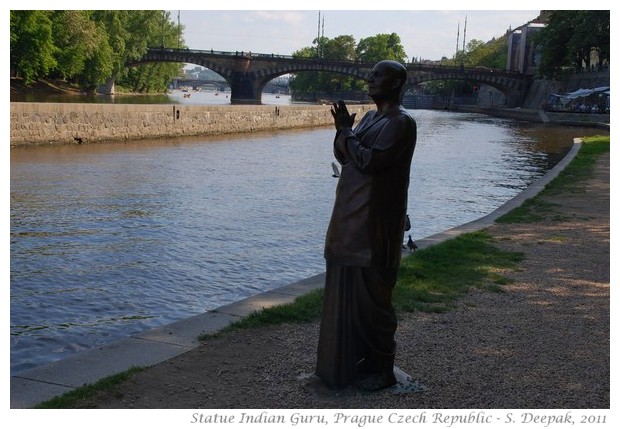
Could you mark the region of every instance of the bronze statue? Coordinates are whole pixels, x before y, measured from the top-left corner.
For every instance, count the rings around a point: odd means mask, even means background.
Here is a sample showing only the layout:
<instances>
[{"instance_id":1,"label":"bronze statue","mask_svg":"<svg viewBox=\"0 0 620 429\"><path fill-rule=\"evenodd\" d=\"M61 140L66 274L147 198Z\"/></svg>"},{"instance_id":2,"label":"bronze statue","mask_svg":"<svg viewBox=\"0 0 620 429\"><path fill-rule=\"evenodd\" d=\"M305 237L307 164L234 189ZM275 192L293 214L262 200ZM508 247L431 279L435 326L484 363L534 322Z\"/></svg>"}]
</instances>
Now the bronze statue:
<instances>
[{"instance_id":1,"label":"bronze statue","mask_svg":"<svg viewBox=\"0 0 620 429\"><path fill-rule=\"evenodd\" d=\"M331 110L336 130L334 145L334 157L342 165L332 214L326 236L324 255L326 260L325 292L318 347L316 373L325 384L332 388L341 388L355 384L364 390L378 390L396 384L394 372L396 317L391 302L402 250L402 238L406 220L407 198L411 161L416 142L416 123L400 104L400 94L408 76L405 67L396 61L380 61L373 69L367 81L369 94L377 108L366 113L353 131L355 114L350 115L343 100L334 104Z\"/></svg>"}]
</instances>

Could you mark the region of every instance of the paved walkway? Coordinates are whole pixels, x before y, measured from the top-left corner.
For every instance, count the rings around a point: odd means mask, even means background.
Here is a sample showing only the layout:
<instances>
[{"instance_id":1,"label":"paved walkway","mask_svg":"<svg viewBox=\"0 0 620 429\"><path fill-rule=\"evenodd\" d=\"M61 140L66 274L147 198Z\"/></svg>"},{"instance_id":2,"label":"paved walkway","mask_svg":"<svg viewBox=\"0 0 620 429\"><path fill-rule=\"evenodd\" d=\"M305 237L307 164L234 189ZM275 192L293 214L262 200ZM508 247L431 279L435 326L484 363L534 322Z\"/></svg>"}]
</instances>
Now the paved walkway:
<instances>
[{"instance_id":1,"label":"paved walkway","mask_svg":"<svg viewBox=\"0 0 620 429\"><path fill-rule=\"evenodd\" d=\"M17 374L11 377L11 408L29 408L40 402L113 374L124 371L133 366L150 366L167 360L197 348L200 344L196 338L201 334L215 332L256 310L266 307L291 302L297 297L315 289L323 286L324 273L284 287L260 294L197 316L146 332L91 350L80 353L63 360ZM570 162L580 148L577 142L568 155L551 171L516 197L485 217L464 225L418 241L419 248L423 248L454 237L460 234L489 227L500 216L521 205L523 201L534 196Z\"/></svg>"}]
</instances>

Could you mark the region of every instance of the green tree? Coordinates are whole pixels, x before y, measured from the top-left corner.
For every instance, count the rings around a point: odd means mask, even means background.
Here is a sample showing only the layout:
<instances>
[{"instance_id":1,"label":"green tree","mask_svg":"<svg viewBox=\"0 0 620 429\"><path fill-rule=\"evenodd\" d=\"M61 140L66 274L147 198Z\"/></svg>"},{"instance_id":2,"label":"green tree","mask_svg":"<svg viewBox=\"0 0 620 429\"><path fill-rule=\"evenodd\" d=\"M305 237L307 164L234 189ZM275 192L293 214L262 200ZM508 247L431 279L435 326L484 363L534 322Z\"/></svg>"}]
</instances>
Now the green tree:
<instances>
[{"instance_id":1,"label":"green tree","mask_svg":"<svg viewBox=\"0 0 620 429\"><path fill-rule=\"evenodd\" d=\"M121 86L137 92L164 91L171 79L181 73L182 65L169 63L141 65L128 68L127 64L143 57L150 46L176 46L182 42L180 36L182 29L171 20L170 13L165 11L151 10L144 11L136 10L106 10L92 12L92 19L104 29L105 41L99 41L100 51L96 57L92 58L91 64L99 66L102 70L91 70L79 80L83 83L89 82L92 87L92 79L99 79L97 83L101 84L107 81L114 81Z\"/></svg>"},{"instance_id":2,"label":"green tree","mask_svg":"<svg viewBox=\"0 0 620 429\"><path fill-rule=\"evenodd\" d=\"M83 90L93 93L97 86L109 78L112 72L113 54L111 47L109 46L107 33L103 25L93 20L93 11L55 11L52 18L53 26L54 42L58 49L56 57L57 62L54 74L62 78L78 83Z\"/></svg>"},{"instance_id":3,"label":"green tree","mask_svg":"<svg viewBox=\"0 0 620 429\"><path fill-rule=\"evenodd\" d=\"M591 53L596 52L598 57L598 67L602 67L604 60L609 60L610 34L610 14L609 10L595 10L593 11L580 11L575 17L575 29L570 42L569 49L573 51L574 58L578 67L582 64L588 69L596 64L591 64Z\"/></svg>"},{"instance_id":4,"label":"green tree","mask_svg":"<svg viewBox=\"0 0 620 429\"><path fill-rule=\"evenodd\" d=\"M94 21L91 20L89 11L72 11L55 11L52 15L52 26L54 38L54 43L57 48L56 53L56 62L55 73L61 77L70 79L76 77L84 70L85 64L88 58L93 55L99 44L97 38L100 34Z\"/></svg>"},{"instance_id":5,"label":"green tree","mask_svg":"<svg viewBox=\"0 0 620 429\"><path fill-rule=\"evenodd\" d=\"M168 12L153 10L142 11L138 10L101 10L95 11L62 10L58 11L10 11L11 74L23 78L27 85L40 78L58 77L78 84L87 91L93 91L100 84L116 80L134 90L147 91L164 91L169 81L181 72L182 65L169 63L144 65L132 68L126 64L141 58L150 46L183 46L181 37L182 27L172 21Z\"/></svg>"},{"instance_id":6,"label":"green tree","mask_svg":"<svg viewBox=\"0 0 620 429\"><path fill-rule=\"evenodd\" d=\"M171 19L170 13L165 11L132 11L127 17L127 22L125 26L129 31L124 44L126 48L124 63L141 58L147 51L148 47L161 46L186 47L180 35L183 29ZM171 79L182 73L182 63L157 63L135 66L124 70L117 75L117 82L135 92L160 92L165 91Z\"/></svg>"},{"instance_id":7,"label":"green tree","mask_svg":"<svg viewBox=\"0 0 620 429\"><path fill-rule=\"evenodd\" d=\"M293 93L299 93L303 92L308 93L314 93L320 90L320 72L301 72L293 74L289 82L289 86ZM318 58L319 55L320 45L316 47L305 47L291 54L294 58L305 59L311 59Z\"/></svg>"},{"instance_id":8,"label":"green tree","mask_svg":"<svg viewBox=\"0 0 620 429\"><path fill-rule=\"evenodd\" d=\"M503 37L496 39L495 38L488 42L484 42L480 40L473 39L468 43L464 57L464 65L468 67L485 66L483 67L502 69L506 67L507 55L507 39L504 35Z\"/></svg>"},{"instance_id":9,"label":"green tree","mask_svg":"<svg viewBox=\"0 0 620 429\"><path fill-rule=\"evenodd\" d=\"M153 63L151 64L146 64L130 68L127 74L119 83L127 87L133 92L145 93L152 92L165 92L171 79L182 74L182 65L175 63Z\"/></svg>"},{"instance_id":10,"label":"green tree","mask_svg":"<svg viewBox=\"0 0 620 429\"><path fill-rule=\"evenodd\" d=\"M113 62L114 54L108 42L105 31L102 26L98 26L96 32L97 36L95 37L97 45L85 61L83 70L77 77L77 81L84 90L90 93L94 93L98 85L105 82L112 75L113 69Z\"/></svg>"},{"instance_id":11,"label":"green tree","mask_svg":"<svg viewBox=\"0 0 620 429\"><path fill-rule=\"evenodd\" d=\"M363 83L353 77L342 74L321 72L301 72L294 75L289 83L290 87L294 93L310 93L323 92L332 95L351 90L357 90L363 88ZM356 43L354 38L349 35L342 35L332 39L324 37L315 40L316 47L305 47L293 53L294 58L302 58L315 59L319 57L330 60L349 61L355 60L356 56Z\"/></svg>"},{"instance_id":12,"label":"green tree","mask_svg":"<svg viewBox=\"0 0 620 429\"><path fill-rule=\"evenodd\" d=\"M327 41L324 46L324 58L343 61L354 61L356 58L356 42L352 35L342 35ZM343 91L358 90L362 88L364 84L354 77L343 74L333 73L319 73L322 77L321 86L327 90L331 94L343 93Z\"/></svg>"},{"instance_id":13,"label":"green tree","mask_svg":"<svg viewBox=\"0 0 620 429\"><path fill-rule=\"evenodd\" d=\"M395 60L405 64L407 57L401 44L400 37L395 33L390 34L381 34L363 39L358 44L351 35L339 36L333 39L322 37L314 40L315 47L306 47L292 54L295 58L321 58L331 60L376 62L387 59ZM322 92L332 96L341 94L347 91L360 91L365 88L365 81L347 75L321 72L299 72L290 80L290 87L294 93L311 93Z\"/></svg>"},{"instance_id":14,"label":"green tree","mask_svg":"<svg viewBox=\"0 0 620 429\"><path fill-rule=\"evenodd\" d=\"M544 75L550 78L561 78L568 72L590 66L590 56L593 51L599 54L599 60L597 66L601 68L605 60L610 60L610 14L608 10L595 11L559 10L549 12L546 26L537 35L535 39L541 50L541 62L538 70Z\"/></svg>"},{"instance_id":15,"label":"green tree","mask_svg":"<svg viewBox=\"0 0 620 429\"><path fill-rule=\"evenodd\" d=\"M597 10L595 11L590 11L589 15L592 19L592 23L588 25L593 31L596 34L597 42L593 49L597 51L599 59L598 67L601 69L606 61L610 61L610 10Z\"/></svg>"},{"instance_id":16,"label":"green tree","mask_svg":"<svg viewBox=\"0 0 620 429\"><path fill-rule=\"evenodd\" d=\"M541 61L539 66L539 70L542 74L552 78L560 77L562 69L570 64L570 59L568 47L572 31L572 24L576 11L556 11L550 15L546 27L538 33L535 39L539 45L541 50Z\"/></svg>"},{"instance_id":17,"label":"green tree","mask_svg":"<svg viewBox=\"0 0 620 429\"><path fill-rule=\"evenodd\" d=\"M10 10L10 63L12 74L23 78L26 84L31 83L37 79L46 77L56 65L55 55L57 51L52 35L52 22L50 18L51 12L34 10L16 11Z\"/></svg>"},{"instance_id":18,"label":"green tree","mask_svg":"<svg viewBox=\"0 0 620 429\"><path fill-rule=\"evenodd\" d=\"M465 51L459 50L451 60L446 57L441 58L440 64L448 66L463 65L466 67L474 67L481 66L490 68L503 69L506 67L507 55L507 37L503 36L498 38L494 38L490 41L486 42L477 39L473 39L468 42L466 46Z\"/></svg>"},{"instance_id":19,"label":"green tree","mask_svg":"<svg viewBox=\"0 0 620 429\"><path fill-rule=\"evenodd\" d=\"M342 35L332 39L326 39L323 44L323 57L328 59L352 61L356 59L356 42L352 35Z\"/></svg>"},{"instance_id":20,"label":"green tree","mask_svg":"<svg viewBox=\"0 0 620 429\"><path fill-rule=\"evenodd\" d=\"M402 63L406 63L407 56L401 43L400 37L395 33L389 34L380 34L366 38L361 39L357 45L356 54L358 60L362 61L375 63L384 60L393 60Z\"/></svg>"}]
</instances>

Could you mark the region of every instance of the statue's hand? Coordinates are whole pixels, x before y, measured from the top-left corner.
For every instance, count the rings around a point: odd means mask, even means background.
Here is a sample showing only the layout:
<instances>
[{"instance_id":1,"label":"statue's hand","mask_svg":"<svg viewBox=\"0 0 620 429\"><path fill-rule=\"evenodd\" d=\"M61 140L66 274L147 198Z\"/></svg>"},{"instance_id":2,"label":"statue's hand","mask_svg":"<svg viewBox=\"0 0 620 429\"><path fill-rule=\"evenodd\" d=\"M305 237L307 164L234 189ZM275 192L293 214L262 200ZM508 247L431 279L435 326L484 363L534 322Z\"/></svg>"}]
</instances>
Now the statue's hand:
<instances>
[{"instance_id":1,"label":"statue's hand","mask_svg":"<svg viewBox=\"0 0 620 429\"><path fill-rule=\"evenodd\" d=\"M340 99L336 104L335 102L331 109L331 113L334 119L334 124L337 130L341 130L349 128L352 128L355 119L356 113L350 114L349 113L345 103Z\"/></svg>"}]
</instances>

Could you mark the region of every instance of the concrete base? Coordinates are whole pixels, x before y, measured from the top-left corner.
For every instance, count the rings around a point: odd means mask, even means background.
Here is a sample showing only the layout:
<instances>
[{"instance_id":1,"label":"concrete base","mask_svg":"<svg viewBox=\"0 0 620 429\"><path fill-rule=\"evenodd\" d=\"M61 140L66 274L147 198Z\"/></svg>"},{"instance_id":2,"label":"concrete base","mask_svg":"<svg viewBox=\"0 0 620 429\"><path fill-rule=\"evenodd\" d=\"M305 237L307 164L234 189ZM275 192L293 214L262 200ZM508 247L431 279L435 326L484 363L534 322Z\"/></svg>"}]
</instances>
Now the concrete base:
<instances>
[{"instance_id":1,"label":"concrete base","mask_svg":"<svg viewBox=\"0 0 620 429\"><path fill-rule=\"evenodd\" d=\"M400 394L417 393L426 391L427 389L425 386L416 381L409 375L403 371L399 368L395 366L394 369L394 374L397 381L396 385L389 388L391 393Z\"/></svg>"}]
</instances>

